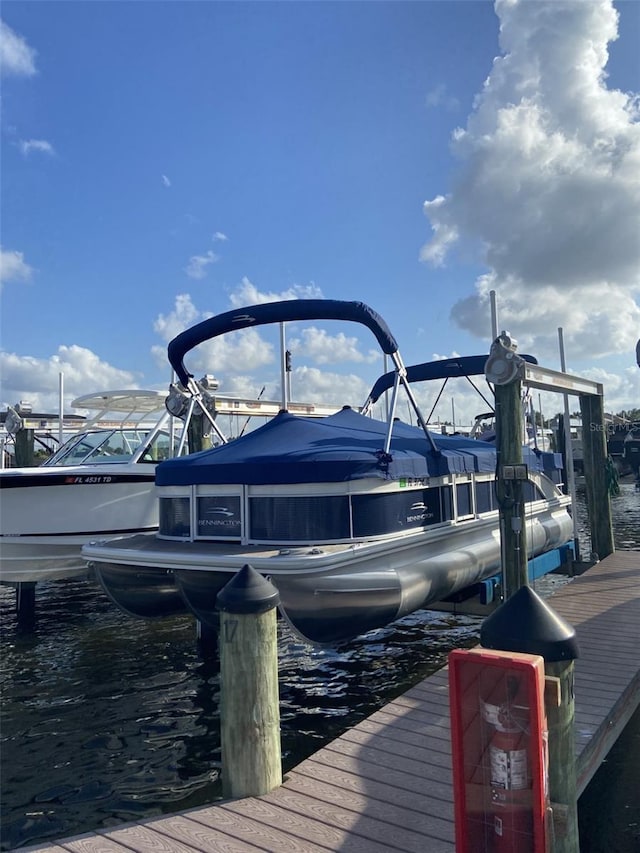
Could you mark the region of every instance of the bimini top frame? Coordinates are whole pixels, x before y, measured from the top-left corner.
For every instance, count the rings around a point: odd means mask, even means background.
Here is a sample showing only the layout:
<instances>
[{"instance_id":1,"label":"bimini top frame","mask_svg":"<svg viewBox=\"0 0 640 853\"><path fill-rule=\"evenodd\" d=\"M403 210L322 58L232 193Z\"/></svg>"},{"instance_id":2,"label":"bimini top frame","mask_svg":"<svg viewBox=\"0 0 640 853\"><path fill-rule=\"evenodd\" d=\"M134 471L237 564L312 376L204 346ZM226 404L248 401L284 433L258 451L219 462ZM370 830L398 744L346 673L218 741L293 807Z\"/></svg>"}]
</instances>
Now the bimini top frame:
<instances>
[{"instance_id":1,"label":"bimini top frame","mask_svg":"<svg viewBox=\"0 0 640 853\"><path fill-rule=\"evenodd\" d=\"M322 320L333 320L357 322L369 328L377 339L383 353L391 358L395 368L393 372L393 390L384 452L389 453L393 423L397 402L397 396L400 385L404 387L416 415L417 419L434 451L438 452L407 379L407 372L399 352L397 343L384 320L372 309L363 302L313 299L309 300L291 300L259 304L237 309L214 316L183 332L170 342L168 348L169 360L183 386L197 398L198 392L193 375L188 372L184 364L184 356L197 345L234 330L289 321Z\"/></svg>"}]
</instances>

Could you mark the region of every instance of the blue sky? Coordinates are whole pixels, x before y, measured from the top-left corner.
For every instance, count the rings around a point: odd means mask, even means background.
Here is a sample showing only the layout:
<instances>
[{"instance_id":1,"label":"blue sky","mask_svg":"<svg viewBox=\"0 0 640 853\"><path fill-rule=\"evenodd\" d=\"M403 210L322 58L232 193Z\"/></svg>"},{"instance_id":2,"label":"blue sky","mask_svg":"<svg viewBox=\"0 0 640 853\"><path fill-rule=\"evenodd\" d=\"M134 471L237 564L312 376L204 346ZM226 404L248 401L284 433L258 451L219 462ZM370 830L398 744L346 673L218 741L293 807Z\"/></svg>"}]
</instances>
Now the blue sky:
<instances>
[{"instance_id":1,"label":"blue sky","mask_svg":"<svg viewBox=\"0 0 640 853\"><path fill-rule=\"evenodd\" d=\"M635 363L635 343L640 336L640 125L638 121L640 3L592 0L588 3L442 0L438 2L29 2L7 1L2 6L2 249L1 406L29 399L35 407L57 409L58 373L64 372L66 398L108 388L168 386L167 342L178 332L207 316L256 301L310 296L365 301L386 318L407 363L488 351L490 331L489 289L497 292L500 322L543 364L558 369L557 327L563 326L569 369L604 382L606 408L616 411L640 406L640 372ZM286 329L294 360L293 388L296 399L360 403L382 366L373 337L355 325L314 324ZM266 329L228 337L196 352L186 366L221 378L221 392L278 394L277 330Z\"/></svg>"}]
</instances>

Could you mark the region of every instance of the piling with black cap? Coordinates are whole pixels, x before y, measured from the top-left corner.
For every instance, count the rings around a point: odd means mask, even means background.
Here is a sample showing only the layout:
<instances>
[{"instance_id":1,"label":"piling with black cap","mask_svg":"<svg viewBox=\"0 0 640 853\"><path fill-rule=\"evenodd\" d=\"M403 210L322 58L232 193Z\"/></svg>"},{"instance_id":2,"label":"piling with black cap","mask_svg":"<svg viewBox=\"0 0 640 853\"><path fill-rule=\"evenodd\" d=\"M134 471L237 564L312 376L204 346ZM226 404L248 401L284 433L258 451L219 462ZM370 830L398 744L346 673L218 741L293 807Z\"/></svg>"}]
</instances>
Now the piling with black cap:
<instances>
[{"instance_id":1,"label":"piling with black cap","mask_svg":"<svg viewBox=\"0 0 640 853\"><path fill-rule=\"evenodd\" d=\"M220 612L220 657L221 697L220 701L223 796L233 798L263 795L282 784L278 674L276 610L280 595L276 588L249 565L245 565L217 595L217 605Z\"/></svg>"},{"instance_id":2,"label":"piling with black cap","mask_svg":"<svg viewBox=\"0 0 640 853\"><path fill-rule=\"evenodd\" d=\"M580 655L575 629L563 619L530 587L523 586L484 621L480 633L480 642L485 648L541 655L545 662L545 673L548 680L559 688L545 697L545 704L549 734L549 792L553 815L552 853L579 853L575 751L574 660Z\"/></svg>"}]
</instances>

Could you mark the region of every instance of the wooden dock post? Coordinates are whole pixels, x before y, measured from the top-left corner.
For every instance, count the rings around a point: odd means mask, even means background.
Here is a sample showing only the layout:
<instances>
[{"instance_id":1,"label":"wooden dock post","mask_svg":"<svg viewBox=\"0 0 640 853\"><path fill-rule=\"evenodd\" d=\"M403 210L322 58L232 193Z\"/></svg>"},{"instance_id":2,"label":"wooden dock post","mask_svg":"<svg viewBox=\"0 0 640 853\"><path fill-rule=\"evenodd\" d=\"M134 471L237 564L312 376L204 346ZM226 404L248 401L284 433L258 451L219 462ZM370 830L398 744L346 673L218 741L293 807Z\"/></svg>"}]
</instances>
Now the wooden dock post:
<instances>
[{"instance_id":1,"label":"wooden dock post","mask_svg":"<svg viewBox=\"0 0 640 853\"><path fill-rule=\"evenodd\" d=\"M210 449L212 445L210 433L206 431L205 419L201 411L197 412L194 411L187 427L189 453L199 452L205 450Z\"/></svg>"},{"instance_id":2,"label":"wooden dock post","mask_svg":"<svg viewBox=\"0 0 640 853\"><path fill-rule=\"evenodd\" d=\"M32 428L22 427L15 434L15 461L16 467L30 467L34 466L34 431Z\"/></svg>"},{"instance_id":3,"label":"wooden dock post","mask_svg":"<svg viewBox=\"0 0 640 853\"><path fill-rule=\"evenodd\" d=\"M553 816L553 836L550 853L579 853L575 748L574 662L579 653L575 629L559 616L529 587L522 587L519 591L486 619L481 627L480 638L481 645L486 648L541 655L545 662L545 673L548 679L553 679L560 685L556 701L545 700L545 704L549 733L549 794Z\"/></svg>"},{"instance_id":4,"label":"wooden dock post","mask_svg":"<svg viewBox=\"0 0 640 853\"><path fill-rule=\"evenodd\" d=\"M579 395L582 420L583 461L584 466L586 494L590 527L591 548L601 560L614 552L613 526L611 512L611 505L606 474L607 451L603 401L602 396L588 395Z\"/></svg>"},{"instance_id":5,"label":"wooden dock post","mask_svg":"<svg viewBox=\"0 0 640 853\"><path fill-rule=\"evenodd\" d=\"M219 626L215 628L208 625L199 620L196 620L196 637L197 647L199 652L203 658L217 656L219 649Z\"/></svg>"},{"instance_id":6,"label":"wooden dock post","mask_svg":"<svg viewBox=\"0 0 640 853\"><path fill-rule=\"evenodd\" d=\"M35 598L36 582L19 582L16 587L16 613L18 625L25 630L31 630L35 624Z\"/></svg>"},{"instance_id":7,"label":"wooden dock post","mask_svg":"<svg viewBox=\"0 0 640 853\"><path fill-rule=\"evenodd\" d=\"M220 661L221 695L220 703L223 793L225 797L238 798L265 794L282 784L276 615L279 594L275 587L250 566L245 565L218 594L217 603L220 610Z\"/></svg>"},{"instance_id":8,"label":"wooden dock post","mask_svg":"<svg viewBox=\"0 0 640 853\"><path fill-rule=\"evenodd\" d=\"M523 415L521 399L521 374L524 360L515 354L516 343L510 337L508 332L502 332L492 345L484 370L488 380L494 383L496 418L496 438L498 467L496 484L500 516L501 552L504 594L506 600L522 586L528 585L528 572L526 538L526 530L524 519L523 485L527 478L526 469L523 465Z\"/></svg>"},{"instance_id":9,"label":"wooden dock post","mask_svg":"<svg viewBox=\"0 0 640 853\"><path fill-rule=\"evenodd\" d=\"M557 679L559 690L559 702L546 701L545 705L549 734L549 791L553 815L554 834L551 853L579 853L578 817L577 806L577 780L575 750L575 731L574 660L545 661L545 673L548 679Z\"/></svg>"}]
</instances>

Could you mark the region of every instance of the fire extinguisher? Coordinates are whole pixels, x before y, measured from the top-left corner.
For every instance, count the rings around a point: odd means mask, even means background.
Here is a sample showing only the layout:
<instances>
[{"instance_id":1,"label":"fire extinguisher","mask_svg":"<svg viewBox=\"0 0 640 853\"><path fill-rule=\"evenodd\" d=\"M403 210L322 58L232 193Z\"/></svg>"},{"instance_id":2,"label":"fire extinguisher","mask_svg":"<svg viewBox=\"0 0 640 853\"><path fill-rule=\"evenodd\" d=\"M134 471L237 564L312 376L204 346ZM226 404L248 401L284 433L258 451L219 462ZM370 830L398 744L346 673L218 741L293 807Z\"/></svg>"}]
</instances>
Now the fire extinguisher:
<instances>
[{"instance_id":1,"label":"fire extinguisher","mask_svg":"<svg viewBox=\"0 0 640 853\"><path fill-rule=\"evenodd\" d=\"M488 762L491 802L487 821L488 849L496 853L522 853L533 848L533 823L531 793L532 786L530 750L529 710L521 693L520 679L514 675L505 675L493 688L488 698L483 701L483 717L489 725Z\"/></svg>"}]
</instances>

